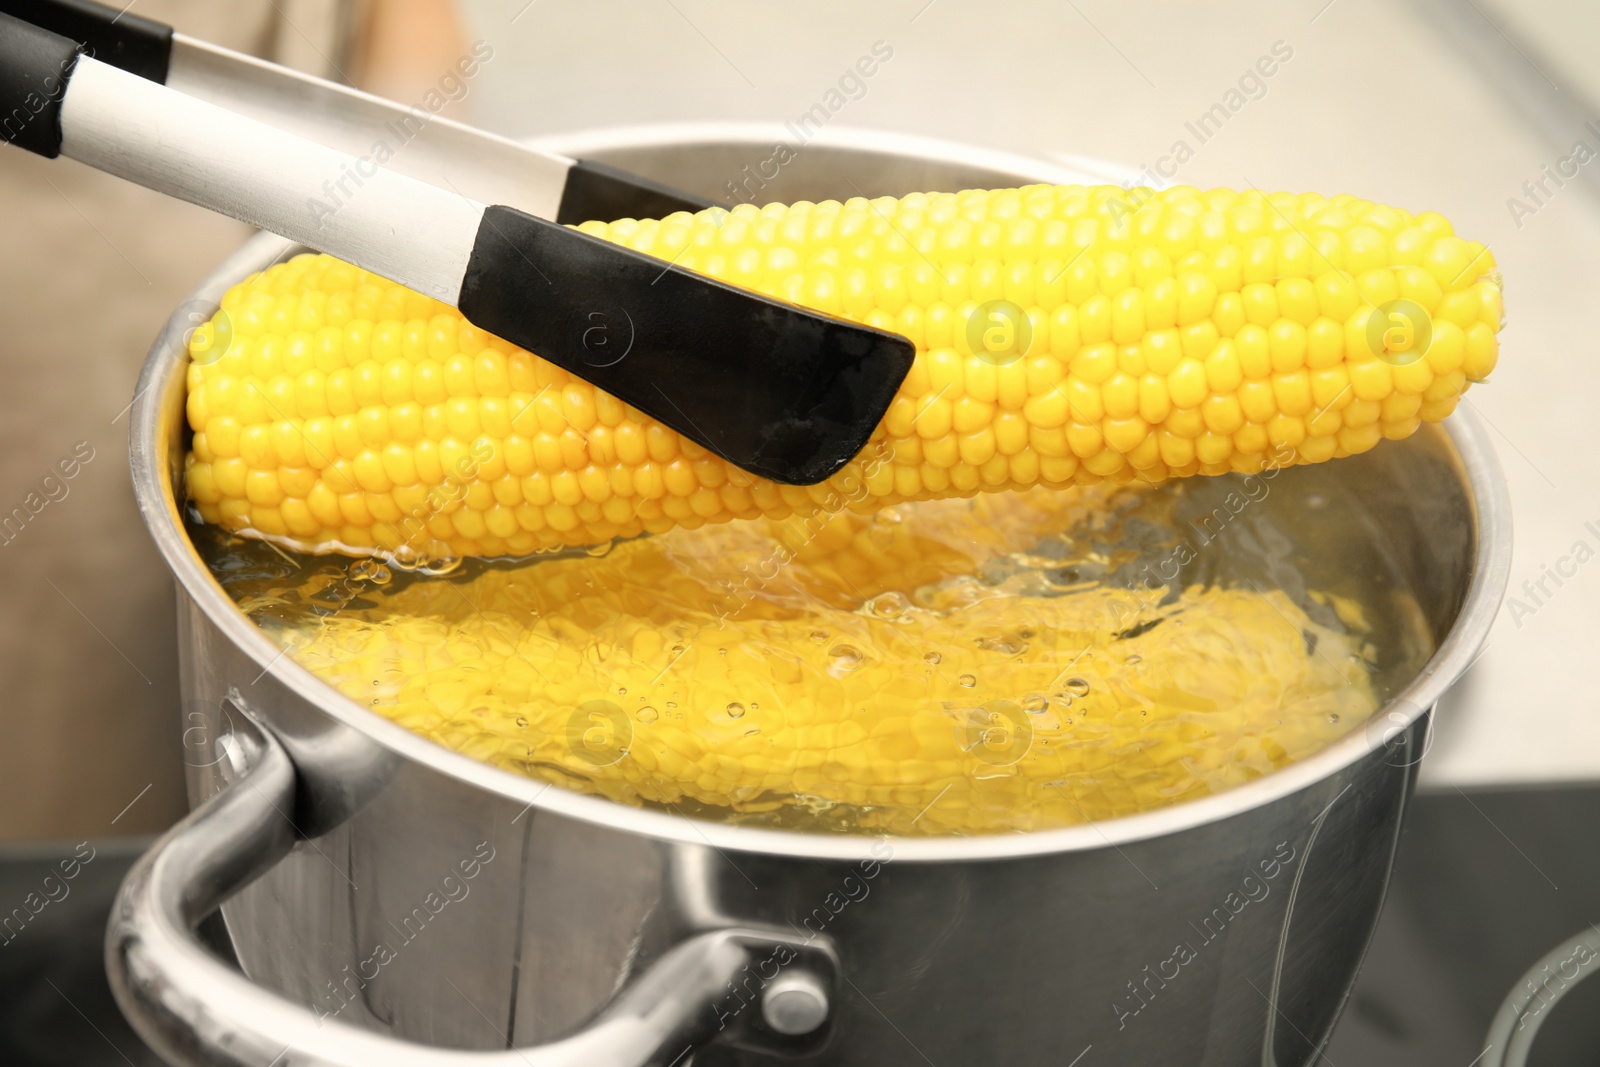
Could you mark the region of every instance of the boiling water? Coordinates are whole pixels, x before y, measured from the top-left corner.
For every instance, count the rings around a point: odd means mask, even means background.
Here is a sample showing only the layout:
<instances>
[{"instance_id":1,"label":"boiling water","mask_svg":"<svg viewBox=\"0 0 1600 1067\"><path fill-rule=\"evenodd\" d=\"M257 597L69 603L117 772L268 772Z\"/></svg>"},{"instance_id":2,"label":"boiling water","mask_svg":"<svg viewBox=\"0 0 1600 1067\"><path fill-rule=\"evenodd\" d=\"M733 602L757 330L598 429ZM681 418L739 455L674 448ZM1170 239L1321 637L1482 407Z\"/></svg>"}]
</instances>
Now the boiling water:
<instances>
[{"instance_id":1,"label":"boiling water","mask_svg":"<svg viewBox=\"0 0 1600 1067\"><path fill-rule=\"evenodd\" d=\"M516 563L465 561L445 575L407 572L374 560L300 556L196 524L190 531L218 580L242 609L307 668L356 701L442 744L515 772L617 800L696 816L795 829L924 834L1026 831L1132 814L1227 789L1314 753L1360 725L1420 669L1433 648L1419 611L1361 504L1312 470L1278 475L1187 479L1156 487L1000 494L774 522L745 520Z\"/></svg>"}]
</instances>

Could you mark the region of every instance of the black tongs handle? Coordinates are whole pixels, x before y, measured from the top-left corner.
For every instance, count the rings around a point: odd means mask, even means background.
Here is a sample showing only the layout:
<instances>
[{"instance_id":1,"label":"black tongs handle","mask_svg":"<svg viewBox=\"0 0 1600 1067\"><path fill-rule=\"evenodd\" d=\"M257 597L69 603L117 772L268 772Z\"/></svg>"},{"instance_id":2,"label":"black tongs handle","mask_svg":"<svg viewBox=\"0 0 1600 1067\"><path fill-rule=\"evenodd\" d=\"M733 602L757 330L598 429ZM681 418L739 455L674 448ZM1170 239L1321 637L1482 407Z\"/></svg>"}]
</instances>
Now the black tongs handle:
<instances>
[{"instance_id":1,"label":"black tongs handle","mask_svg":"<svg viewBox=\"0 0 1600 1067\"><path fill-rule=\"evenodd\" d=\"M126 10L121 11L90 0L0 0L0 13L4 13L78 42L88 54L104 62L157 83L166 83L172 52L174 28Z\"/></svg>"}]
</instances>

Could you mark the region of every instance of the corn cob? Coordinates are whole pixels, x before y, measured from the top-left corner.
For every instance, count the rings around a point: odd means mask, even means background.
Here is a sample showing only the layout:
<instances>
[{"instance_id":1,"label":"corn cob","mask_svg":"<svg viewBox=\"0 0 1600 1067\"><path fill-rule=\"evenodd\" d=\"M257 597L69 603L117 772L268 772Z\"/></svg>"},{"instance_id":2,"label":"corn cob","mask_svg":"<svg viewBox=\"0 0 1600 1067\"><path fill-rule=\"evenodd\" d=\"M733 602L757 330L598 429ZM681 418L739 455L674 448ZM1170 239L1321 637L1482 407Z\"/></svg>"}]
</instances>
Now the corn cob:
<instances>
[{"instance_id":1,"label":"corn cob","mask_svg":"<svg viewBox=\"0 0 1600 1067\"><path fill-rule=\"evenodd\" d=\"M399 560L514 555L738 518L788 516L1011 488L1150 480L1316 462L1360 452L1450 414L1468 383L1483 380L1495 366L1502 306L1498 273L1485 246L1455 237L1447 220L1338 196L1038 185L1021 189L717 209L648 221L583 224L582 230L724 281L910 337L918 349L914 366L866 450L822 486L786 487L746 474L617 399L467 323L451 308L325 256L304 255L241 282L190 341L188 493L206 520L305 550L384 555Z\"/></svg>"},{"instance_id":2,"label":"corn cob","mask_svg":"<svg viewBox=\"0 0 1600 1067\"><path fill-rule=\"evenodd\" d=\"M1123 816L1222 791L1305 757L1359 726L1378 703L1362 652L1365 627L1343 604L1346 632L1315 622L1284 592L1214 586L1177 590L1068 585L1039 594L1029 569L999 587L971 580L1047 536L1073 538L1106 515L1164 524L1161 494L1139 490L1068 492L1033 491L827 517L791 563L745 602L720 584L780 554L789 532L778 523L735 523L620 543L604 556L573 555L529 568L487 568L465 580L372 587L360 602L331 614L293 613L269 581L241 599L296 660L356 701L437 743L512 771L630 804L703 805L730 817L779 825L905 834L1015 832ZM1126 494L1136 492L1148 502L1130 510Z\"/></svg>"}]
</instances>

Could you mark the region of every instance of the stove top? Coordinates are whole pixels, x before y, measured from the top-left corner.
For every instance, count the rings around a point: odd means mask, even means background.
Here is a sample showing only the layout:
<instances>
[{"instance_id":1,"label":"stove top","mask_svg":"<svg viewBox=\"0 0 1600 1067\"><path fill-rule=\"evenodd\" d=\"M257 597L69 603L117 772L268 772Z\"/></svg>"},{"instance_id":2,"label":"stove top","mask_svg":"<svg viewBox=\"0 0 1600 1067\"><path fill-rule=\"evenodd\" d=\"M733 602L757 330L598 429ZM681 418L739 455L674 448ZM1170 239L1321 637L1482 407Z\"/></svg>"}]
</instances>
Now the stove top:
<instances>
[{"instance_id":1,"label":"stove top","mask_svg":"<svg viewBox=\"0 0 1600 1067\"><path fill-rule=\"evenodd\" d=\"M1390 896L1355 990L1324 1062L1344 1067L1470 1067L1484 1054L1484 1035L1500 1003L1527 970L1553 947L1600 920L1600 854L1594 829L1600 825L1600 785L1534 789L1452 790L1418 796L1409 813ZM1598 979L1575 986L1544 1021L1529 1067L1591 1067L1600 1062L1600 983Z\"/></svg>"},{"instance_id":2,"label":"stove top","mask_svg":"<svg viewBox=\"0 0 1600 1067\"><path fill-rule=\"evenodd\" d=\"M1468 1067L1482 1058L1484 1033L1500 1001L1528 967L1556 944L1600 920L1600 850L1594 847L1593 827L1600 826L1600 785L1555 788L1442 792L1417 796L1410 811L1389 902L1340 1027L1319 1063L1334 1067ZM0 931L0 1062L11 1067L160 1067L161 1061L140 1042L116 1009L104 976L102 941L108 908L123 875L148 842L142 839L119 839L88 844L14 846L0 851L0 902L8 909L28 899L44 905L20 929ZM1593 1067L1600 1059L1600 984L1599 980L1580 985L1556 1008L1542 1030L1529 1067ZM61 862L78 859L75 877L63 881Z\"/></svg>"}]
</instances>

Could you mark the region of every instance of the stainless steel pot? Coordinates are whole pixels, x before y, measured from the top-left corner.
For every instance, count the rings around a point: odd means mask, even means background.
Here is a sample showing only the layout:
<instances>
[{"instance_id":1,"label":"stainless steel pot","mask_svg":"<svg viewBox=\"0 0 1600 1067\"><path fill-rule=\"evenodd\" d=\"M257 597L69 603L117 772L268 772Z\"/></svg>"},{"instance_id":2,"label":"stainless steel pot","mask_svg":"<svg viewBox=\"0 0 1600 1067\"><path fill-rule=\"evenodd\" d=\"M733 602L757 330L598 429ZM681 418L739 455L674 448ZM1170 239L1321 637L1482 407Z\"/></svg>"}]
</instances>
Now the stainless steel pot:
<instances>
[{"instance_id":1,"label":"stainless steel pot","mask_svg":"<svg viewBox=\"0 0 1600 1067\"><path fill-rule=\"evenodd\" d=\"M426 742L328 688L287 658L234 607L197 557L180 519L186 317L180 314L154 346L133 408L132 463L139 506L179 585L185 737L194 813L154 846L128 877L108 932L108 965L119 1002L151 1045L178 1064L639 1064L758 1065L799 1057L832 1064L1152 1064L1287 1067L1310 1064L1332 1030L1377 919L1432 706L1482 644L1506 583L1510 541L1507 493L1481 429L1464 415L1363 456L1282 476L1336 480L1360 494L1413 584L1440 650L1413 683L1369 725L1314 757L1231 792L1133 818L1027 835L885 840L798 834L705 822L621 806L511 775ZM903 138L829 131L774 167L781 129L718 126L625 131L562 140L557 147L706 193L776 200L1083 179L1031 160ZM295 249L264 234L223 264L184 308L209 310L226 287Z\"/></svg>"}]
</instances>

